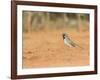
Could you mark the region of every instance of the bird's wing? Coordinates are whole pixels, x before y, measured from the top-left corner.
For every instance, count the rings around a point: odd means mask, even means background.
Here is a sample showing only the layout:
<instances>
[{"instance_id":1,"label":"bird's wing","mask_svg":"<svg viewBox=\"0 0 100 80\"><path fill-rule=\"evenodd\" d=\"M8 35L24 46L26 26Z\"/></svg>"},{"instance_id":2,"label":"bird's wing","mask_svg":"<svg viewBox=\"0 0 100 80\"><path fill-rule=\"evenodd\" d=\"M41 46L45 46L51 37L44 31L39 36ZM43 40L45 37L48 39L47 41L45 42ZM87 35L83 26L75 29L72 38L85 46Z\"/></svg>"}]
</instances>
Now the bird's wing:
<instances>
[{"instance_id":1,"label":"bird's wing","mask_svg":"<svg viewBox=\"0 0 100 80\"><path fill-rule=\"evenodd\" d=\"M82 47L73 42L74 41L69 40L69 42L73 47L77 46L81 48L82 50L83 48Z\"/></svg>"},{"instance_id":2,"label":"bird's wing","mask_svg":"<svg viewBox=\"0 0 100 80\"><path fill-rule=\"evenodd\" d=\"M69 38L67 38L69 43L74 47L77 45L68 37Z\"/></svg>"},{"instance_id":3,"label":"bird's wing","mask_svg":"<svg viewBox=\"0 0 100 80\"><path fill-rule=\"evenodd\" d=\"M74 47L77 45L72 41L70 41L70 44Z\"/></svg>"}]
</instances>

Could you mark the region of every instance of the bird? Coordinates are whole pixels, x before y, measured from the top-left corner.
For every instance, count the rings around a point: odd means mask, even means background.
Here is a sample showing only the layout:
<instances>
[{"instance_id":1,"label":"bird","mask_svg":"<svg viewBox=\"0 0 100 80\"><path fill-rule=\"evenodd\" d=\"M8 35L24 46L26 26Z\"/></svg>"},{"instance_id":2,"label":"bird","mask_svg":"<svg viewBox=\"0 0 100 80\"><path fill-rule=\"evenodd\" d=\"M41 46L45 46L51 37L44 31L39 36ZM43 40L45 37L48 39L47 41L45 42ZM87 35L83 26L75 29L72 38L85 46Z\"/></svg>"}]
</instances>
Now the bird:
<instances>
[{"instance_id":1,"label":"bird","mask_svg":"<svg viewBox=\"0 0 100 80\"><path fill-rule=\"evenodd\" d=\"M69 38L68 34L64 33L62 34L63 38L64 44L68 46L69 47L78 47L83 48L81 47L75 43Z\"/></svg>"}]
</instances>

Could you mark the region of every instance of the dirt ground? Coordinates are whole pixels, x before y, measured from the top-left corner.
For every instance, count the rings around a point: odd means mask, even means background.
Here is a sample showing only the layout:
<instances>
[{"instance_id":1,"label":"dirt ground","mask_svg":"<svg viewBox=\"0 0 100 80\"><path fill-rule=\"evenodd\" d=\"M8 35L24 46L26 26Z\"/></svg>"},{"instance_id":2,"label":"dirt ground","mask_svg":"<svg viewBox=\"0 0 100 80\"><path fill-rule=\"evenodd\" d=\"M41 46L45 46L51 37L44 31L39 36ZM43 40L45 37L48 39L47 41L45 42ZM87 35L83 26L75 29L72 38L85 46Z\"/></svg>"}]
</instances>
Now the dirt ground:
<instances>
[{"instance_id":1,"label":"dirt ground","mask_svg":"<svg viewBox=\"0 0 100 80\"><path fill-rule=\"evenodd\" d=\"M89 33L88 31L82 32L73 31L62 29L63 30L59 29L61 30L43 30L35 32L29 33L23 33L23 68L30 68L47 67L53 67L70 66L84 66L89 65ZM73 41L77 44L83 48L77 47L75 47L71 48L67 46L63 43L62 33L67 33Z\"/></svg>"}]
</instances>

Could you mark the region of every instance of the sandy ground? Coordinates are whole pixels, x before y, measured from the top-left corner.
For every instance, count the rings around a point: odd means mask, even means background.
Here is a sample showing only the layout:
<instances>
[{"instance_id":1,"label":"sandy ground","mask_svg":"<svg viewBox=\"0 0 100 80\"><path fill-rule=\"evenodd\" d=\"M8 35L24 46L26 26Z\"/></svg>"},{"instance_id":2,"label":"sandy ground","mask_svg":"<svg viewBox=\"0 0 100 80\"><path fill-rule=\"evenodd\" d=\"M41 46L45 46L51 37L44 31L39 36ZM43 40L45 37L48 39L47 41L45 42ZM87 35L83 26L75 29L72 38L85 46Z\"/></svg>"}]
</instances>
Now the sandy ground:
<instances>
[{"instance_id":1,"label":"sandy ground","mask_svg":"<svg viewBox=\"0 0 100 80\"><path fill-rule=\"evenodd\" d=\"M70 66L82 66L89 65L89 32L79 32L62 29L63 30L53 30L49 31L51 30L40 31L29 33L23 33L23 68L29 68L46 67L53 67ZM82 47L81 49L80 47L75 47L71 48L65 45L63 42L62 33L64 32L68 33L70 37L74 42L80 46ZM83 48L82 50L83 47L84 49Z\"/></svg>"}]
</instances>

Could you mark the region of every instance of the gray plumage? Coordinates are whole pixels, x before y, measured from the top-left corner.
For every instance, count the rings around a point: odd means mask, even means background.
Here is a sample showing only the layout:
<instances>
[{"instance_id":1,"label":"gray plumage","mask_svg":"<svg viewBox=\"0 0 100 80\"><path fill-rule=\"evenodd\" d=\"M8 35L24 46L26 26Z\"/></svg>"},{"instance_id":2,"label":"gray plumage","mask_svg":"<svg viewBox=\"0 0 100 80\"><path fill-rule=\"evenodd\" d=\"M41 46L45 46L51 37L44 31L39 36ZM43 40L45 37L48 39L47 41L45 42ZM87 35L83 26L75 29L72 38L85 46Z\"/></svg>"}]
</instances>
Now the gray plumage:
<instances>
[{"instance_id":1,"label":"gray plumage","mask_svg":"<svg viewBox=\"0 0 100 80\"><path fill-rule=\"evenodd\" d=\"M63 36L64 44L70 47L74 47L79 46L77 47L83 48L73 42L69 37L68 34L64 33L61 35Z\"/></svg>"}]
</instances>

